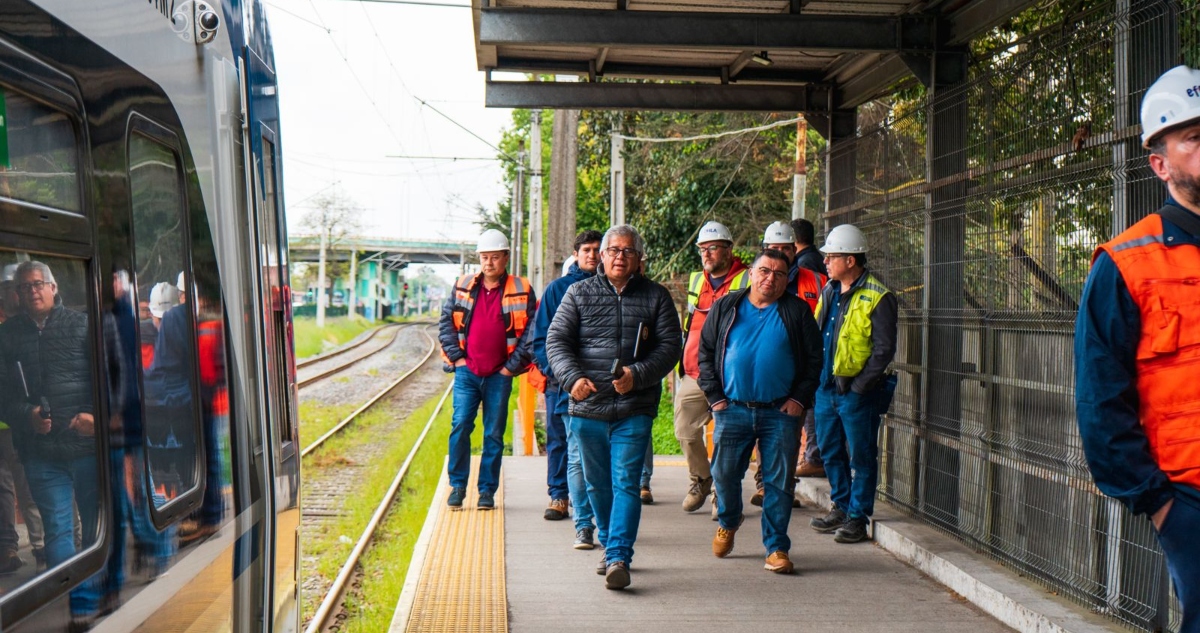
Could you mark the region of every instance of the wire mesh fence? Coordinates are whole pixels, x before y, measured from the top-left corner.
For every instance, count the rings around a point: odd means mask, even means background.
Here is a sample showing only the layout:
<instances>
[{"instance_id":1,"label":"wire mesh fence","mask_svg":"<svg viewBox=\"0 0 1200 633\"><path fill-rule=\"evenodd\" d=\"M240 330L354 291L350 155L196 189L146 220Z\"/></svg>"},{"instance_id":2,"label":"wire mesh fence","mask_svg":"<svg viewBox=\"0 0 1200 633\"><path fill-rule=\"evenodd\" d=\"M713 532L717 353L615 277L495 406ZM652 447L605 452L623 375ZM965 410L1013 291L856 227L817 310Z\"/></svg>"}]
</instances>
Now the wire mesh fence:
<instances>
[{"instance_id":1,"label":"wire mesh fence","mask_svg":"<svg viewBox=\"0 0 1200 633\"><path fill-rule=\"evenodd\" d=\"M902 86L888 101L859 107L857 137L830 145L818 168L827 170L825 226L853 222L866 232L871 248L868 264L901 299L899 346L894 364L900 384L881 433L879 494L887 501L954 535L1052 589L1136 629L1179 631L1179 612L1150 523L1098 492L1087 468L1075 419L1073 361L1074 319L1095 247L1162 205L1166 191L1147 166L1139 137L1138 110L1144 90L1160 72L1181 61L1200 64L1200 9L1197 2L1120 0L1113 2L1060 2L1041 5L1016 27L973 42L966 77L956 84L924 90Z\"/></svg>"}]
</instances>

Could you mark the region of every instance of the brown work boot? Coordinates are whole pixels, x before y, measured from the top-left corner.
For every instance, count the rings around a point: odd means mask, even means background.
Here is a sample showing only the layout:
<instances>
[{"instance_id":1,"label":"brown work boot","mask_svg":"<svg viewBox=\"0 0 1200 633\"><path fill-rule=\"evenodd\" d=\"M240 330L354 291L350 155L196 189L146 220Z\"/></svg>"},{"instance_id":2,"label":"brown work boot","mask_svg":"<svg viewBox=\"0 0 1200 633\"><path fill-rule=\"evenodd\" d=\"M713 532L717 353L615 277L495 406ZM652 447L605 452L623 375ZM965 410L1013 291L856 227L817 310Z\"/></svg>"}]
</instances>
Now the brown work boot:
<instances>
[{"instance_id":1,"label":"brown work boot","mask_svg":"<svg viewBox=\"0 0 1200 633\"><path fill-rule=\"evenodd\" d=\"M738 526L733 528L727 529L719 526L712 543L713 552L716 557L723 558L727 556L732 550L734 546L735 535L744 519L744 515L739 517Z\"/></svg>"},{"instance_id":2,"label":"brown work boot","mask_svg":"<svg viewBox=\"0 0 1200 633\"><path fill-rule=\"evenodd\" d=\"M824 478L826 475L823 465L817 465L803 460L798 466L795 472L795 476L798 478L803 477Z\"/></svg>"},{"instance_id":3,"label":"brown work boot","mask_svg":"<svg viewBox=\"0 0 1200 633\"><path fill-rule=\"evenodd\" d=\"M682 503L683 510L686 512L693 512L699 509L703 505L705 498L712 492L712 477L692 481L689 490Z\"/></svg>"},{"instance_id":4,"label":"brown work boot","mask_svg":"<svg viewBox=\"0 0 1200 633\"><path fill-rule=\"evenodd\" d=\"M568 517L568 503L567 499L552 499L549 504L548 508L545 510L544 517L545 520L556 521L562 520Z\"/></svg>"},{"instance_id":5,"label":"brown work boot","mask_svg":"<svg viewBox=\"0 0 1200 633\"><path fill-rule=\"evenodd\" d=\"M766 570L781 574L791 574L794 570L794 566L786 552L782 551L777 551L767 556L764 567Z\"/></svg>"},{"instance_id":6,"label":"brown work boot","mask_svg":"<svg viewBox=\"0 0 1200 633\"><path fill-rule=\"evenodd\" d=\"M651 491L650 487L642 487L640 490L640 500L643 505L654 505L654 498Z\"/></svg>"},{"instance_id":7,"label":"brown work boot","mask_svg":"<svg viewBox=\"0 0 1200 633\"><path fill-rule=\"evenodd\" d=\"M761 507L763 504L764 495L764 491L762 487L758 487L750 499L750 503L755 506Z\"/></svg>"}]
</instances>

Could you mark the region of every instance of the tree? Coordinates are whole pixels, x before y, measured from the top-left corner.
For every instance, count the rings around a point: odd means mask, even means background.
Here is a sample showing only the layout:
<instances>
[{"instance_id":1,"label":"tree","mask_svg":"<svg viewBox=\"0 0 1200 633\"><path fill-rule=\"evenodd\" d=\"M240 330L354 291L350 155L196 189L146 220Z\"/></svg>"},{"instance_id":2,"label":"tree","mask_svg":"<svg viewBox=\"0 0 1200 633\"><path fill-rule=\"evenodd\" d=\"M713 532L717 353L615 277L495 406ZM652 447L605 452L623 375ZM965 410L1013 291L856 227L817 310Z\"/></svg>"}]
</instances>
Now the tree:
<instances>
[{"instance_id":1,"label":"tree","mask_svg":"<svg viewBox=\"0 0 1200 633\"><path fill-rule=\"evenodd\" d=\"M312 200L312 210L303 217L301 225L315 235L320 244L317 278L317 327L324 327L326 274L326 252L347 241L348 237L362 231L360 218L361 210L351 199L337 188L329 192L318 195ZM353 295L349 305L353 306Z\"/></svg>"}]
</instances>

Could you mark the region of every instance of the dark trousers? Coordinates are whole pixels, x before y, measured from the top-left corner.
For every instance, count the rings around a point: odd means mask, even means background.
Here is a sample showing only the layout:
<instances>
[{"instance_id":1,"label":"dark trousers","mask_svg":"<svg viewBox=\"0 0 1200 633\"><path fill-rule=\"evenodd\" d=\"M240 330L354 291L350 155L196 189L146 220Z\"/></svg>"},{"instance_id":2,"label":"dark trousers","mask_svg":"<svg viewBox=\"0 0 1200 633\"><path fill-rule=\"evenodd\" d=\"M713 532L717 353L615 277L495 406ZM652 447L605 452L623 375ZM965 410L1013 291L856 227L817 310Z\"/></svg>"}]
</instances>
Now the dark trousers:
<instances>
[{"instance_id":1,"label":"dark trousers","mask_svg":"<svg viewBox=\"0 0 1200 633\"><path fill-rule=\"evenodd\" d=\"M1182 606L1182 621L1178 633L1200 633L1200 539L1194 538L1200 523L1200 509L1193 500L1183 495L1177 495L1158 535L1159 542L1166 556L1168 567L1176 593Z\"/></svg>"},{"instance_id":2,"label":"dark trousers","mask_svg":"<svg viewBox=\"0 0 1200 633\"><path fill-rule=\"evenodd\" d=\"M569 495L567 479L567 461L568 457L565 415L555 412L556 405L561 398L561 389L547 385L545 393L546 411L546 434L547 480L548 494L551 499L567 499Z\"/></svg>"}]
</instances>

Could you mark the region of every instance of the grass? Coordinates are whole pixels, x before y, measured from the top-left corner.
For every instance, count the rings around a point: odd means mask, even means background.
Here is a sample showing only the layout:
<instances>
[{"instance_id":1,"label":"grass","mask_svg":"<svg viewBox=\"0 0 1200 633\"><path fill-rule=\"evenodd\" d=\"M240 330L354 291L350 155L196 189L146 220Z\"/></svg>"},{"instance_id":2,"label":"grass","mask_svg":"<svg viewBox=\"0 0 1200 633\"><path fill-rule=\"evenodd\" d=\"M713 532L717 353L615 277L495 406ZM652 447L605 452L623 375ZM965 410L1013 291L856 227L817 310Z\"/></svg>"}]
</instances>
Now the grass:
<instances>
[{"instance_id":1,"label":"grass","mask_svg":"<svg viewBox=\"0 0 1200 633\"><path fill-rule=\"evenodd\" d=\"M452 410L448 399L409 470L396 502L377 533L377 539L361 563L368 572L355 596L348 597L347 606L352 616L346 623L348 631L379 631L387 629L404 581L402 570L406 570L444 464ZM305 578L315 573L328 579L334 578L424 427L441 396L440 389L438 394L412 413L403 425L384 436L372 435L370 428L390 420L391 413L384 411L369 413L359 422L365 433L356 434L360 440L365 435L391 447L387 453L344 501L344 515L326 528L322 534L304 540L304 555L318 558L315 567L303 570ZM304 464L307 469L342 459L343 450L353 438L336 437L318 453L317 458ZM304 617L311 617L323 596L312 596L305 594L303 609Z\"/></svg>"},{"instance_id":2,"label":"grass","mask_svg":"<svg viewBox=\"0 0 1200 633\"><path fill-rule=\"evenodd\" d=\"M665 382L657 413L652 425L652 440L655 455L680 455L682 451L674 431L674 419L672 394L667 390Z\"/></svg>"},{"instance_id":3,"label":"grass","mask_svg":"<svg viewBox=\"0 0 1200 633\"><path fill-rule=\"evenodd\" d=\"M299 431L302 446L307 446L332 428L355 409L357 405L347 404L331 406L314 401L300 403L299 412L299 419L301 423Z\"/></svg>"},{"instance_id":4,"label":"grass","mask_svg":"<svg viewBox=\"0 0 1200 633\"><path fill-rule=\"evenodd\" d=\"M342 317L326 319L325 328L318 329L314 318L295 318L294 323L295 352L297 360L318 354L328 349L339 346L357 336L375 325L364 318L357 316L353 317Z\"/></svg>"}]
</instances>

